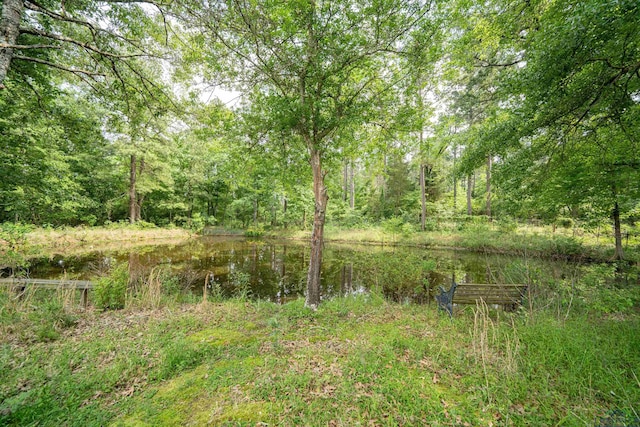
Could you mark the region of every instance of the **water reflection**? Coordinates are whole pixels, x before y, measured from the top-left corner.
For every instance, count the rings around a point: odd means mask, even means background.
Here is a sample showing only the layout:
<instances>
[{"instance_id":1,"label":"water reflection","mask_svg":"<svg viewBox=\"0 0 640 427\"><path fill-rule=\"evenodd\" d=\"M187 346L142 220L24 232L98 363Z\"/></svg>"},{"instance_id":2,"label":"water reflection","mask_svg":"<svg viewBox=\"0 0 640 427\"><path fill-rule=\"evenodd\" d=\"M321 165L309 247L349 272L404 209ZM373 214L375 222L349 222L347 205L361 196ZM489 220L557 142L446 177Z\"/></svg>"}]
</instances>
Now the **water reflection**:
<instances>
[{"instance_id":1,"label":"water reflection","mask_svg":"<svg viewBox=\"0 0 640 427\"><path fill-rule=\"evenodd\" d=\"M66 257L60 256L34 263L30 272L31 277L46 278L60 277L64 274L83 279L90 279L117 262L128 262L133 280L148 276L152 268L160 266L178 277L182 286L200 294L205 283L215 286L226 296L235 295L240 282L246 279L252 296L282 303L304 295L309 257L309 248L305 242L260 241L214 236L205 236L177 245L160 245L135 248L131 251L97 252L81 257ZM424 250L420 248L390 247L327 243L325 247L321 280L323 297L364 293L374 289L393 301L431 302L435 288L440 285L448 287L452 280L479 283L525 283L540 282L540 277L557 278L576 266L560 263L545 262L505 256L491 256L466 252Z\"/></svg>"}]
</instances>

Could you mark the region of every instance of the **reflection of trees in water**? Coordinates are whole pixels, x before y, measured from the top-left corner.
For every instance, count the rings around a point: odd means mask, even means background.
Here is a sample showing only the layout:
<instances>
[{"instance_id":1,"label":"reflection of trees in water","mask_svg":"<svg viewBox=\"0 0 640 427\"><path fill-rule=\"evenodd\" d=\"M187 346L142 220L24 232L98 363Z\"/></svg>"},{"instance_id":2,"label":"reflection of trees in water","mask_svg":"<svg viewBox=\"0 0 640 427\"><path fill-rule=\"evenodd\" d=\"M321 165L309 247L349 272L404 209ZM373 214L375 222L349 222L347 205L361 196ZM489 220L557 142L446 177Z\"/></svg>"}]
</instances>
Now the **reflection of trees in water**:
<instances>
[{"instance_id":1,"label":"reflection of trees in water","mask_svg":"<svg viewBox=\"0 0 640 427\"><path fill-rule=\"evenodd\" d=\"M323 297L356 294L374 290L395 301L430 302L438 285L448 288L454 278L460 282L529 283L534 272L538 281L543 274L556 277L574 266L512 257L483 255L465 252L457 253L450 251L429 251L419 248L383 248L375 246L326 244L321 281ZM309 247L305 244L264 241L253 242L238 238L226 239L208 237L192 240L180 245L143 247L130 252L110 253L96 253L81 259L65 259L67 269L86 270L90 279L90 265L106 257L114 258L119 262L128 262L131 282L135 286L148 278L152 268L159 266L178 279L182 288L201 294L206 276L210 273L224 295L234 295L234 285L230 273L234 271L250 274L251 294L255 297L283 303L303 295L306 287ZM57 278L47 259L41 275L36 266L32 270L32 277Z\"/></svg>"}]
</instances>

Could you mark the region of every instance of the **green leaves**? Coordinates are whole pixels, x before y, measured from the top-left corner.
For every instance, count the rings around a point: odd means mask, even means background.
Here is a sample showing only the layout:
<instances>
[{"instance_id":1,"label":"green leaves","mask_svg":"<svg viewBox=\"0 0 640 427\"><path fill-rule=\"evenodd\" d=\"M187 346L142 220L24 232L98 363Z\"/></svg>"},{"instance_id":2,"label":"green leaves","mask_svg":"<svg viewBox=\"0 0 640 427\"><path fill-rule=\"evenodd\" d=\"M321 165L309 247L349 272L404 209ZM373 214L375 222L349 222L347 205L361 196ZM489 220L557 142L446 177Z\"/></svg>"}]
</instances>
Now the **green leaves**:
<instances>
[{"instance_id":1,"label":"green leaves","mask_svg":"<svg viewBox=\"0 0 640 427\"><path fill-rule=\"evenodd\" d=\"M469 141L461 166L466 172L478 166L489 153L497 158L494 176L514 211L554 216L563 214L574 216L589 211L608 217L615 202L639 200L638 186L630 183L639 180L638 169L633 170L627 165L638 164L637 134L638 104L633 95L640 90L640 37L635 29L640 6L636 2L599 0L577 1L529 2L521 6L498 0L481 6L460 3L462 16L469 16L477 24L458 39L470 51L465 57L473 56L476 69L468 69L467 90L458 99L459 113L469 113L477 97L470 96L484 90L489 101L484 115L466 118L470 122Z\"/></svg>"}]
</instances>

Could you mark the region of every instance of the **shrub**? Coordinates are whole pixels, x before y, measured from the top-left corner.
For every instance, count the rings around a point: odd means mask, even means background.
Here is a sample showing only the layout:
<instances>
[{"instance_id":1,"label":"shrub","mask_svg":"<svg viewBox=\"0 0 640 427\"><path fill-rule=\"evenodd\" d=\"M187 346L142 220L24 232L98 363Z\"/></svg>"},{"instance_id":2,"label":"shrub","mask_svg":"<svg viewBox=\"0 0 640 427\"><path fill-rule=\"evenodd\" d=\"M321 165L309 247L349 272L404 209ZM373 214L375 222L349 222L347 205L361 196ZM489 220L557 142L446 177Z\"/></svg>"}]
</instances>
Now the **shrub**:
<instances>
[{"instance_id":1,"label":"shrub","mask_svg":"<svg viewBox=\"0 0 640 427\"><path fill-rule=\"evenodd\" d=\"M157 228L156 224L149 222L141 220L140 220L135 223L135 227L139 229L150 229Z\"/></svg>"},{"instance_id":2,"label":"shrub","mask_svg":"<svg viewBox=\"0 0 640 427\"><path fill-rule=\"evenodd\" d=\"M250 298L252 293L251 288L251 277L249 273L237 270L234 270L230 275L230 280L231 284L235 287L235 297L242 300L246 300Z\"/></svg>"},{"instance_id":3,"label":"shrub","mask_svg":"<svg viewBox=\"0 0 640 427\"><path fill-rule=\"evenodd\" d=\"M557 226L565 229L569 229L573 227L574 223L573 219L564 217L561 217L555 220L556 227Z\"/></svg>"},{"instance_id":4,"label":"shrub","mask_svg":"<svg viewBox=\"0 0 640 427\"><path fill-rule=\"evenodd\" d=\"M199 231L203 230L206 224L205 219L199 212L197 212L192 215L192 217L188 220L187 224L190 229L194 231Z\"/></svg>"},{"instance_id":5,"label":"shrub","mask_svg":"<svg viewBox=\"0 0 640 427\"><path fill-rule=\"evenodd\" d=\"M100 278L94 287L95 303L98 308L105 310L123 309L125 305L127 289L129 281L129 270L127 262L115 267L108 276Z\"/></svg>"},{"instance_id":6,"label":"shrub","mask_svg":"<svg viewBox=\"0 0 640 427\"><path fill-rule=\"evenodd\" d=\"M425 231L437 231L439 227L437 221L434 219L430 218L425 221Z\"/></svg>"},{"instance_id":7,"label":"shrub","mask_svg":"<svg viewBox=\"0 0 640 427\"><path fill-rule=\"evenodd\" d=\"M415 228L413 224L408 223L404 223L401 227L401 234L405 237L409 236L415 232Z\"/></svg>"},{"instance_id":8,"label":"shrub","mask_svg":"<svg viewBox=\"0 0 640 427\"><path fill-rule=\"evenodd\" d=\"M262 237L264 233L264 228L261 226L256 226L254 227L250 227L246 230L245 235L247 237Z\"/></svg>"},{"instance_id":9,"label":"shrub","mask_svg":"<svg viewBox=\"0 0 640 427\"><path fill-rule=\"evenodd\" d=\"M15 270L26 267L30 264L24 254L27 247L26 235L32 231L32 227L28 225L24 225L17 223L4 223L0 225L0 264L4 264L10 266L15 274Z\"/></svg>"},{"instance_id":10,"label":"shrub","mask_svg":"<svg viewBox=\"0 0 640 427\"><path fill-rule=\"evenodd\" d=\"M512 233L516 231L518 226L517 222L510 218L504 218L497 221L496 220L496 225L497 225L500 232L505 233Z\"/></svg>"}]
</instances>

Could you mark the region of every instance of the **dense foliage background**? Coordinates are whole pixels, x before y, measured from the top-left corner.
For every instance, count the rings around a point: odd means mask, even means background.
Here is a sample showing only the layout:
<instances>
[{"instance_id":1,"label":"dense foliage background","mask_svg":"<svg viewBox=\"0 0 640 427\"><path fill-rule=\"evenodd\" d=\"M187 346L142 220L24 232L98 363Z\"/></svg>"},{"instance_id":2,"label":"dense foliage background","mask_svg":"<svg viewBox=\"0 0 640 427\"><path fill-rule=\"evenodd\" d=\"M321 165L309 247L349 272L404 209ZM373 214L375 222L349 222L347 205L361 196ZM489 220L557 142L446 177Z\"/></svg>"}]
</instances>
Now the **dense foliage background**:
<instances>
[{"instance_id":1,"label":"dense foliage background","mask_svg":"<svg viewBox=\"0 0 640 427\"><path fill-rule=\"evenodd\" d=\"M58 226L142 220L160 225L223 225L233 227L309 227L313 221L314 197L309 155L320 154L328 196L327 221L352 228L394 219L416 230L434 227L433 219L478 215L501 219L607 228L618 224L617 234L632 231L640 213L640 38L637 28L640 5L633 0L441 2L304 2L276 6L264 1L250 7L235 1L202 4L186 0L169 5L132 2L51 2L41 3L3 1L2 31L11 29L10 7L23 8L16 40L4 36L2 57L10 59L0 96L0 220Z\"/></svg>"}]
</instances>

